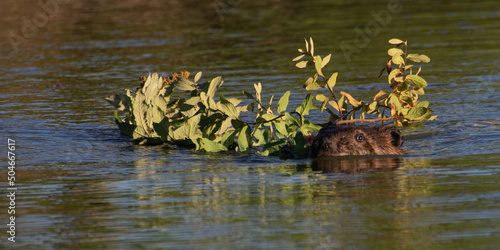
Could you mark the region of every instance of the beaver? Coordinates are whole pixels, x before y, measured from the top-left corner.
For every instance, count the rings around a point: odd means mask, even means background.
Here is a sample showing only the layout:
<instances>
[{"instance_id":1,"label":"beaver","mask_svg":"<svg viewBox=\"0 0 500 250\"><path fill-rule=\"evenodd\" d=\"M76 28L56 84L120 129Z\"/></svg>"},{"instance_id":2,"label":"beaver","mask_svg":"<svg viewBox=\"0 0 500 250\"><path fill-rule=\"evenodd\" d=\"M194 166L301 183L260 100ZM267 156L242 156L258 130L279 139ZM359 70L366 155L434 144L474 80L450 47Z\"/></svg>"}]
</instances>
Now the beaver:
<instances>
[{"instance_id":1,"label":"beaver","mask_svg":"<svg viewBox=\"0 0 500 250\"><path fill-rule=\"evenodd\" d=\"M384 126L375 126L371 127L338 125L330 122L321 129L315 137L310 148L310 157L315 158L327 156L362 155L403 155L407 152L402 148L403 138L399 130L394 127Z\"/></svg>"}]
</instances>

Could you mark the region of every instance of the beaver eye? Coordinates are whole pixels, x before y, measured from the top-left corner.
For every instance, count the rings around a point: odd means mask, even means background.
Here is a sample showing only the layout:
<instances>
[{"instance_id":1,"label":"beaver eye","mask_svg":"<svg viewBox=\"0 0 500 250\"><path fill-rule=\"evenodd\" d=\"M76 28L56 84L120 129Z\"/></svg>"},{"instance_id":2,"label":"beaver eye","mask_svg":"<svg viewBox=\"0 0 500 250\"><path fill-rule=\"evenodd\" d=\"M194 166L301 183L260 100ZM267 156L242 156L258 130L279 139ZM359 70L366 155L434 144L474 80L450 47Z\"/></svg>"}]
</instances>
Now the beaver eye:
<instances>
[{"instance_id":1,"label":"beaver eye","mask_svg":"<svg viewBox=\"0 0 500 250\"><path fill-rule=\"evenodd\" d=\"M357 134L359 135L356 135L355 140L356 138L356 141L360 142L364 141L365 137L361 134Z\"/></svg>"}]
</instances>

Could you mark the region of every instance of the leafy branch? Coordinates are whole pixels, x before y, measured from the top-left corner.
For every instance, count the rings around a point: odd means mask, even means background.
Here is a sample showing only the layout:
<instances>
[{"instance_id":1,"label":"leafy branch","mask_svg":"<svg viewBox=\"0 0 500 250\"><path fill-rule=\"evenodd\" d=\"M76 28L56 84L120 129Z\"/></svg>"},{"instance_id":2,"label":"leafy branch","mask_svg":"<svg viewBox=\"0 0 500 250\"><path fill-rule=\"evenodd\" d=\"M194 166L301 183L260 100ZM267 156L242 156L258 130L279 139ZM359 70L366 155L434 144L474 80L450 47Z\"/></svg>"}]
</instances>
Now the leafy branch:
<instances>
[{"instance_id":1,"label":"leafy branch","mask_svg":"<svg viewBox=\"0 0 500 250\"><path fill-rule=\"evenodd\" d=\"M388 79L392 92L381 90L375 95L371 103L367 103L363 100L359 101L347 92L339 91L341 98L337 101L334 88L337 81L338 72L333 73L331 77L326 78L323 72L323 68L330 62L331 54L324 57L318 55L314 55L314 43L311 37L309 40L305 39L306 50L298 49L300 55L291 61L297 61L296 68L305 68L310 64L314 65L315 72L313 76L308 78L302 86L307 90L312 91L325 88L326 87L333 98L332 102L329 97L322 94L317 94L314 99L321 102L320 112L327 110L330 114L330 121L340 124L359 122L369 122L386 121L396 119L395 125L402 126L410 122L417 121L433 120L438 116L431 116L432 111L428 106L428 102L419 100L419 95L423 95L427 82L419 75L421 67L414 75L412 71L413 65L408 65L407 60L418 63L426 63L430 62L430 58L425 55L413 54L407 54L407 42L396 38L388 40L390 44L397 46L388 50L388 55L391 57L382 71L380 72L379 77L386 71L388 72ZM356 112L360 111L359 118L356 118ZM337 113L336 115L330 108L336 109ZM371 115L376 115L376 118L367 118ZM390 111L389 115L384 114L386 110ZM351 108L348 112L347 106L350 104ZM320 76L323 81L317 81ZM393 65L397 67L392 68Z\"/></svg>"},{"instance_id":2,"label":"leafy branch","mask_svg":"<svg viewBox=\"0 0 500 250\"><path fill-rule=\"evenodd\" d=\"M374 97L371 103L356 100L350 93L335 90L338 73L334 73L328 78L322 72L331 60L331 54L324 57L314 54L314 41L305 39L306 49L299 49L300 55L293 60L298 68L305 68L312 64L316 73L307 79L303 86L306 90L311 91L327 88L329 95L308 93L300 105L293 110L289 110L290 91L285 92L279 99L277 105L273 104L274 94L267 103L262 98L263 87L261 83L254 84L255 95L243 90L243 95L251 102L243 105L243 100L238 98L227 98L222 94L216 94L223 82L220 76L208 81L201 81L202 73L198 72L191 81L188 71L177 72L167 77L162 77L157 74L141 77L140 86L135 90L126 90L125 94L117 94L105 99L116 108L115 121L122 133L132 138L135 143L148 145L163 144L178 145L208 152L232 151L277 156L288 158L308 157L307 139L322 128L306 118L313 109L327 110L330 114L330 120L339 124L362 122L382 122L395 119L397 125L401 126L409 122L431 120L435 118L430 116L432 112L427 101L420 101L419 96L424 94L423 90L428 84L419 75L421 68L413 75L411 65L406 65L407 60L426 63L431 60L425 55L407 54L407 42L397 39L392 39L388 42L397 46L388 50L390 58L379 77L384 71L388 71L388 80L392 91L380 90ZM246 112L252 112L256 115L254 121L245 121L239 116ZM314 101L319 101L321 105L315 106Z\"/></svg>"}]
</instances>

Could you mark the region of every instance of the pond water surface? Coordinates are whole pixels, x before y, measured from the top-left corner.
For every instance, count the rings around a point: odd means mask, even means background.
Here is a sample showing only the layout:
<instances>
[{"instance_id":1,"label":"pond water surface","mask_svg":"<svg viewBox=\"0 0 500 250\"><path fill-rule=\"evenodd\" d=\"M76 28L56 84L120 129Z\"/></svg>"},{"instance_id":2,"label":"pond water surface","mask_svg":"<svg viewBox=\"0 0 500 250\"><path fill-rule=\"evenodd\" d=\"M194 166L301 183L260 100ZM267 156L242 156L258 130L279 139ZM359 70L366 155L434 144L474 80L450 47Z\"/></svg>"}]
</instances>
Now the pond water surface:
<instances>
[{"instance_id":1,"label":"pond water surface","mask_svg":"<svg viewBox=\"0 0 500 250\"><path fill-rule=\"evenodd\" d=\"M279 0L259 1L115 1L72 0L20 1L1 1L0 82L0 131L2 154L7 157L9 139L15 140L16 167L15 242L9 241L8 165L5 159L1 168L0 248L15 247L24 249L81 248L143 249L162 248L190 249L241 248L443 249L495 249L500 243L500 77L500 1L390 1L375 4L371 1L283 1ZM305 95L301 85L312 72L296 69L291 61L303 45L303 37L314 37L317 54L333 53L328 72L339 72L337 88L366 101L381 88L388 88L386 80L376 78L387 57L388 39L396 37L408 40L410 52L428 55L433 60L421 70L429 85L422 99L428 100L439 120L418 124L402 129L410 155L397 160L395 168L351 173L329 171L308 160L289 160L251 155L201 153L186 149L170 149L159 146L137 146L121 134L113 121L113 109L103 99L137 85L139 77L154 71L166 75L178 70L203 71L203 81L221 75L225 81L221 91L224 95L243 98L242 90L253 91L253 84L262 81L264 100L292 89L291 106L299 104ZM319 113L312 116L317 122L328 119ZM342 51L342 44L356 48L350 52Z\"/></svg>"}]
</instances>

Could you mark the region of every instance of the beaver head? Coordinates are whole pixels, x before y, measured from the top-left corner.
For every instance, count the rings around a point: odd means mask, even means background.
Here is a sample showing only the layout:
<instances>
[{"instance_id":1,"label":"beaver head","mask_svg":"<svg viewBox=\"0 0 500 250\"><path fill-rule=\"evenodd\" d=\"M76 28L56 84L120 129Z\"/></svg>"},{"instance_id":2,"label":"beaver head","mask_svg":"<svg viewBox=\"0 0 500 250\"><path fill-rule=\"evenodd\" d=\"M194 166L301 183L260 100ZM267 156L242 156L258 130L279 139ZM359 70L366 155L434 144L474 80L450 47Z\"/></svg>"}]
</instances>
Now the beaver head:
<instances>
[{"instance_id":1,"label":"beaver head","mask_svg":"<svg viewBox=\"0 0 500 250\"><path fill-rule=\"evenodd\" d=\"M319 131L312 143L310 150L310 156L315 158L325 156L361 155L402 155L407 153L402 147L403 142L403 138L399 130L393 127L383 126L366 127L358 126L346 126L329 123Z\"/></svg>"}]
</instances>

